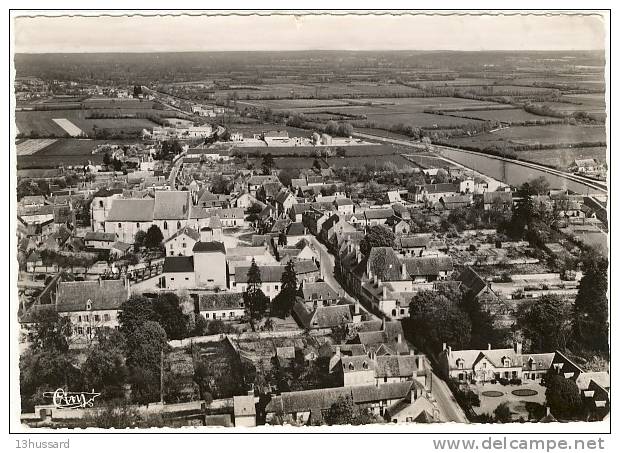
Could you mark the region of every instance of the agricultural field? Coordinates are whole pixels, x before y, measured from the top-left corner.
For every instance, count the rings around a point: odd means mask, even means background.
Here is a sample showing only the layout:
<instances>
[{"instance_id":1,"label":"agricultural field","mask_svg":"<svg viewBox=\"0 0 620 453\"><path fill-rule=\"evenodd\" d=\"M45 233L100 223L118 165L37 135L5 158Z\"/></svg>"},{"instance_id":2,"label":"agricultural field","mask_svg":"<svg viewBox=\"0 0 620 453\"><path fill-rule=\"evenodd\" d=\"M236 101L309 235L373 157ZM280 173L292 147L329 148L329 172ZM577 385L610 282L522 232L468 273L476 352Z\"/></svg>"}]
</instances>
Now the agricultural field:
<instances>
[{"instance_id":1,"label":"agricultural field","mask_svg":"<svg viewBox=\"0 0 620 453\"><path fill-rule=\"evenodd\" d=\"M326 160L329 166L334 168L353 167L357 167L374 166L379 167L389 162L394 164L399 170L414 169L415 165L399 154L390 155L372 156L373 155L363 156L347 157L341 158L335 157L327 158Z\"/></svg>"},{"instance_id":2,"label":"agricultural field","mask_svg":"<svg viewBox=\"0 0 620 453\"><path fill-rule=\"evenodd\" d=\"M31 139L27 140L21 140L16 143L16 150L17 156L25 156L34 154L48 146L54 143L57 139Z\"/></svg>"},{"instance_id":3,"label":"agricultural field","mask_svg":"<svg viewBox=\"0 0 620 453\"><path fill-rule=\"evenodd\" d=\"M222 102L235 94L239 100L270 99L277 99L282 98L287 99L303 97L358 97L371 96L375 97L399 95L414 95L419 94L420 90L396 84L367 82L353 82L349 83L334 82L330 83L311 84L291 83L280 83L256 85L232 85L227 89L216 89L216 99Z\"/></svg>"},{"instance_id":4,"label":"agricultural field","mask_svg":"<svg viewBox=\"0 0 620 453\"><path fill-rule=\"evenodd\" d=\"M517 152L518 158L524 160L555 168L562 170L566 170L571 163L576 159L595 158L600 164L606 161L606 147L589 147L587 148L568 148L541 150L521 151Z\"/></svg>"},{"instance_id":5,"label":"agricultural field","mask_svg":"<svg viewBox=\"0 0 620 453\"><path fill-rule=\"evenodd\" d=\"M407 159L412 162L424 169L429 168L456 168L457 166L445 160L439 158L433 155L415 154L407 155Z\"/></svg>"},{"instance_id":6,"label":"agricultural field","mask_svg":"<svg viewBox=\"0 0 620 453\"><path fill-rule=\"evenodd\" d=\"M466 118L471 118L481 120L495 120L504 123L518 123L540 121L542 120L560 122L560 119L551 117L532 114L522 109L514 109L490 110L470 110L462 112L450 112L450 116L456 116Z\"/></svg>"},{"instance_id":7,"label":"agricultural field","mask_svg":"<svg viewBox=\"0 0 620 453\"><path fill-rule=\"evenodd\" d=\"M138 131L156 126L151 120L140 118L123 118L119 119L101 118L88 118L92 115L117 113L122 114L135 114L135 109L99 110L74 110L25 111L16 112L16 121L19 131L25 135L54 136L64 137L68 134L67 130L57 123L54 119L66 119L86 134L92 133L94 126L98 129L105 129L112 133L120 131ZM163 114L161 110L146 110L141 113Z\"/></svg>"},{"instance_id":8,"label":"agricultural field","mask_svg":"<svg viewBox=\"0 0 620 453\"><path fill-rule=\"evenodd\" d=\"M423 113L384 113L380 114L367 114L367 121L372 125L378 127L390 127L398 124L402 124L425 129L442 128L451 128L455 129L468 124L478 124L483 122L481 120L466 118L460 118L452 116Z\"/></svg>"},{"instance_id":9,"label":"agricultural field","mask_svg":"<svg viewBox=\"0 0 620 453\"><path fill-rule=\"evenodd\" d=\"M103 140L81 139L67 139L64 138L56 140L51 144L30 155L17 155L17 164L18 168L35 168L33 167L48 168L57 167L61 165L69 166L84 165L90 161L94 164L102 163L103 159L103 153L92 155L92 151L98 144L111 143L126 144L135 143L135 140Z\"/></svg>"},{"instance_id":10,"label":"agricultural field","mask_svg":"<svg viewBox=\"0 0 620 453\"><path fill-rule=\"evenodd\" d=\"M450 138L447 142L454 145L482 151L489 147L496 145L510 147L510 145L554 145L561 146L586 142L606 142L605 126L552 125L545 126L515 127L506 128L492 133L487 133L471 137Z\"/></svg>"}]
</instances>

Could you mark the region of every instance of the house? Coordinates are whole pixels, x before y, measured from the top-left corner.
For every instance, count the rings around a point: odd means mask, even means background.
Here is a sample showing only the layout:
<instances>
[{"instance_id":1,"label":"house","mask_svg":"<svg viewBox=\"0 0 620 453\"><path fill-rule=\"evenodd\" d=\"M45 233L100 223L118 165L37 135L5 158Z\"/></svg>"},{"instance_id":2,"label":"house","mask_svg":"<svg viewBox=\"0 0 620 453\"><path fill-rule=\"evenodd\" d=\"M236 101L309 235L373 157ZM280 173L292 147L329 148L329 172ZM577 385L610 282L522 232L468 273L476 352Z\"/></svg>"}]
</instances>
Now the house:
<instances>
[{"instance_id":1,"label":"house","mask_svg":"<svg viewBox=\"0 0 620 453\"><path fill-rule=\"evenodd\" d=\"M467 195L456 195L448 196L444 198L440 198L439 202L444 210L452 210L460 208L466 208L472 205L473 201L472 195L465 194Z\"/></svg>"},{"instance_id":2,"label":"house","mask_svg":"<svg viewBox=\"0 0 620 453\"><path fill-rule=\"evenodd\" d=\"M401 203L402 201L400 194L398 191L388 191L385 195L383 200L384 204L388 204Z\"/></svg>"},{"instance_id":3,"label":"house","mask_svg":"<svg viewBox=\"0 0 620 453\"><path fill-rule=\"evenodd\" d=\"M203 208L217 208L222 207L222 203L218 196L206 189L202 189L194 195L193 203L195 206L199 206Z\"/></svg>"},{"instance_id":4,"label":"house","mask_svg":"<svg viewBox=\"0 0 620 453\"><path fill-rule=\"evenodd\" d=\"M334 238L336 234L356 232L356 228L352 225L345 221L344 216L342 215L333 214L323 223L321 229L319 233L320 238L326 243L331 243Z\"/></svg>"},{"instance_id":5,"label":"house","mask_svg":"<svg viewBox=\"0 0 620 453\"><path fill-rule=\"evenodd\" d=\"M206 320L226 320L231 321L240 319L245 314L243 295L239 293L234 293L218 292L220 293L199 294L199 312Z\"/></svg>"},{"instance_id":6,"label":"house","mask_svg":"<svg viewBox=\"0 0 620 453\"><path fill-rule=\"evenodd\" d=\"M105 222L105 232L110 233L115 233L119 241L134 244L135 234L139 231L146 232L153 223L153 216L155 201L154 199L123 199L119 198L112 201L112 205Z\"/></svg>"},{"instance_id":7,"label":"house","mask_svg":"<svg viewBox=\"0 0 620 453\"><path fill-rule=\"evenodd\" d=\"M333 201L335 208L339 214L345 215L354 213L354 205L353 201L347 198L338 198Z\"/></svg>"},{"instance_id":8,"label":"house","mask_svg":"<svg viewBox=\"0 0 620 453\"><path fill-rule=\"evenodd\" d=\"M496 209L503 210L508 210L512 209L513 202L512 193L505 191L497 191L495 192L486 192L482 194L484 210Z\"/></svg>"},{"instance_id":9,"label":"house","mask_svg":"<svg viewBox=\"0 0 620 453\"><path fill-rule=\"evenodd\" d=\"M133 246L132 244L124 243L119 241L115 241L110 247L110 256L111 256L117 259L125 256L129 253Z\"/></svg>"},{"instance_id":10,"label":"house","mask_svg":"<svg viewBox=\"0 0 620 453\"><path fill-rule=\"evenodd\" d=\"M516 343L514 348L507 348L493 349L490 344L486 350L452 350L450 346L444 346L439 356L440 369L444 376L462 382L485 382L502 379L522 379L523 367L523 357L521 343Z\"/></svg>"},{"instance_id":11,"label":"house","mask_svg":"<svg viewBox=\"0 0 620 453\"><path fill-rule=\"evenodd\" d=\"M116 242L117 238L115 233L110 233L90 231L85 234L84 239L84 244L86 248L106 249L110 249L112 244Z\"/></svg>"},{"instance_id":12,"label":"house","mask_svg":"<svg viewBox=\"0 0 620 453\"><path fill-rule=\"evenodd\" d=\"M153 223L158 226L162 233L165 240L169 239L175 233L187 225L189 219L190 203L190 195L188 191L174 191L155 191L155 195L153 217Z\"/></svg>"},{"instance_id":13,"label":"house","mask_svg":"<svg viewBox=\"0 0 620 453\"><path fill-rule=\"evenodd\" d=\"M256 408L254 398L253 396L248 395L246 396L233 396L233 410L235 427L256 427Z\"/></svg>"},{"instance_id":14,"label":"house","mask_svg":"<svg viewBox=\"0 0 620 453\"><path fill-rule=\"evenodd\" d=\"M243 208L228 208L217 211L217 214L223 227L245 227L246 225L244 210Z\"/></svg>"},{"instance_id":15,"label":"house","mask_svg":"<svg viewBox=\"0 0 620 453\"><path fill-rule=\"evenodd\" d=\"M410 194L415 202L422 202L428 205L432 205L440 200L440 199L455 195L460 193L460 188L458 184L448 183L440 183L436 184L427 184L415 186L413 194Z\"/></svg>"},{"instance_id":16,"label":"house","mask_svg":"<svg viewBox=\"0 0 620 453\"><path fill-rule=\"evenodd\" d=\"M384 417L386 421L394 423L433 423L442 421L440 416L440 412L436 404L431 402L424 392L419 391L418 386L412 386L411 391L402 399L390 406L385 410Z\"/></svg>"},{"instance_id":17,"label":"house","mask_svg":"<svg viewBox=\"0 0 620 453\"><path fill-rule=\"evenodd\" d=\"M568 167L569 171L577 173L591 173L600 171L601 167L596 160L597 159L590 158L586 159L575 159Z\"/></svg>"},{"instance_id":18,"label":"house","mask_svg":"<svg viewBox=\"0 0 620 453\"><path fill-rule=\"evenodd\" d=\"M368 226L381 225L385 224L390 217L394 216L394 212L392 208L380 208L378 209L369 209L364 212L365 225Z\"/></svg>"},{"instance_id":19,"label":"house","mask_svg":"<svg viewBox=\"0 0 620 453\"><path fill-rule=\"evenodd\" d=\"M312 207L311 203L301 203L297 202L299 203L293 205L289 211L289 216L293 222L302 222L303 218L303 213L311 209Z\"/></svg>"},{"instance_id":20,"label":"house","mask_svg":"<svg viewBox=\"0 0 620 453\"><path fill-rule=\"evenodd\" d=\"M37 311L47 309L55 311L60 317L67 317L71 320L72 334L77 340L92 340L101 329L106 328L115 329L119 327L118 316L119 310L122 304L130 298L129 282L125 279L113 280L83 281L72 281L59 278L53 280L48 289L50 303L46 304L35 303L31 308L30 315ZM28 323L29 315L20 321Z\"/></svg>"},{"instance_id":21,"label":"house","mask_svg":"<svg viewBox=\"0 0 620 453\"><path fill-rule=\"evenodd\" d=\"M257 204L261 206L265 205L255 197L249 193L245 192L237 196L233 203L235 207L244 209L246 211L253 206Z\"/></svg>"},{"instance_id":22,"label":"house","mask_svg":"<svg viewBox=\"0 0 620 453\"><path fill-rule=\"evenodd\" d=\"M276 205L279 215L288 215L289 211L293 205L297 204L297 200L295 196L287 189L283 188L278 193L275 198Z\"/></svg>"},{"instance_id":23,"label":"house","mask_svg":"<svg viewBox=\"0 0 620 453\"><path fill-rule=\"evenodd\" d=\"M258 265L262 280L261 289L266 296L271 300L280 293L281 285L281 280L285 267L282 263L275 265ZM319 271L314 261L305 260L307 261L295 261L295 269L299 283L314 282L319 276ZM237 266L235 269L235 275L231 290L238 292L245 292L248 285L248 273L250 266Z\"/></svg>"},{"instance_id":24,"label":"house","mask_svg":"<svg viewBox=\"0 0 620 453\"><path fill-rule=\"evenodd\" d=\"M313 208L306 211L302 214L302 220L303 224L308 230L312 234L316 236L321 232L323 225L327 220L328 218L327 214L323 212Z\"/></svg>"},{"instance_id":25,"label":"house","mask_svg":"<svg viewBox=\"0 0 620 453\"><path fill-rule=\"evenodd\" d=\"M302 284L302 294L304 303L308 306L314 308L320 305L323 306L336 304L339 298L338 292L331 287L328 282L311 282Z\"/></svg>"},{"instance_id":26,"label":"house","mask_svg":"<svg viewBox=\"0 0 620 453\"><path fill-rule=\"evenodd\" d=\"M352 323L354 319L353 312L353 305L331 305L323 306L319 305L315 308L310 308L304 303L298 300L293 307L292 313L293 317L300 326L305 329L326 329Z\"/></svg>"},{"instance_id":27,"label":"house","mask_svg":"<svg viewBox=\"0 0 620 453\"><path fill-rule=\"evenodd\" d=\"M432 237L429 235L423 234L419 234L414 236L409 236L397 238L396 243L397 249L405 256L412 256L421 257L426 250L430 248L430 244Z\"/></svg>"},{"instance_id":28,"label":"house","mask_svg":"<svg viewBox=\"0 0 620 453\"><path fill-rule=\"evenodd\" d=\"M469 266L463 269L456 279L457 281L461 282L466 292L468 292L470 296L477 300L482 309L494 313L498 302L499 298L489 285L474 269Z\"/></svg>"},{"instance_id":29,"label":"house","mask_svg":"<svg viewBox=\"0 0 620 453\"><path fill-rule=\"evenodd\" d=\"M212 230L204 226L200 231L200 240L194 243L191 252L188 256L166 256L164 260L163 272L159 280L160 287L173 290L193 288L223 289L227 287L226 249L222 242L212 240Z\"/></svg>"},{"instance_id":30,"label":"house","mask_svg":"<svg viewBox=\"0 0 620 453\"><path fill-rule=\"evenodd\" d=\"M194 260L193 256L167 256L164 260L162 275L159 277L160 288L174 291L177 290L195 288L197 288L194 267Z\"/></svg>"},{"instance_id":31,"label":"house","mask_svg":"<svg viewBox=\"0 0 620 453\"><path fill-rule=\"evenodd\" d=\"M372 415L383 416L387 408L391 406L404 398L410 393L413 386L420 386L414 381L407 381L387 384L382 386L368 385L329 388L291 392L283 392L270 400L265 409L267 423L273 422L277 416L284 417L284 422L301 425L322 423L324 413L329 410L331 406L341 398L351 398L356 405L368 409Z\"/></svg>"},{"instance_id":32,"label":"house","mask_svg":"<svg viewBox=\"0 0 620 453\"><path fill-rule=\"evenodd\" d=\"M192 250L196 242L200 241L200 233L196 230L188 226L186 226L172 235L171 237L164 241L164 245L166 253L166 256L189 256L192 254ZM220 239L214 239L212 240L222 240Z\"/></svg>"},{"instance_id":33,"label":"house","mask_svg":"<svg viewBox=\"0 0 620 453\"><path fill-rule=\"evenodd\" d=\"M247 184L247 190L252 196L256 196L257 191L267 183L277 183L281 188L281 183L277 176L271 175L253 175L248 179Z\"/></svg>"},{"instance_id":34,"label":"house","mask_svg":"<svg viewBox=\"0 0 620 453\"><path fill-rule=\"evenodd\" d=\"M409 223L404 220L396 215L392 215L394 216L389 217L385 223L385 225L391 229L394 233L394 234L398 236L405 235L409 234L411 230Z\"/></svg>"}]
</instances>

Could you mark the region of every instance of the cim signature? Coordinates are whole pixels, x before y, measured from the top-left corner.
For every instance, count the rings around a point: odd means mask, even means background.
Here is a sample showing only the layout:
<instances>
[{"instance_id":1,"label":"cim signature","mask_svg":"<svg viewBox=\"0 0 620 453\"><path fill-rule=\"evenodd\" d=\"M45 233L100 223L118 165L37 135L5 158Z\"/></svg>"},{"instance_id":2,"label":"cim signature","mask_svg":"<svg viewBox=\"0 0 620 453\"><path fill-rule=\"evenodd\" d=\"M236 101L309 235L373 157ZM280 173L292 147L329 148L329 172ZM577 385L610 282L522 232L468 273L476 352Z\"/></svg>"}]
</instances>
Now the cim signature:
<instances>
[{"instance_id":1,"label":"cim signature","mask_svg":"<svg viewBox=\"0 0 620 453\"><path fill-rule=\"evenodd\" d=\"M92 392L66 392L61 388L60 388L53 392L43 392L44 397L52 398L53 403L56 408L89 408L93 407L95 398L101 395L100 393Z\"/></svg>"}]
</instances>

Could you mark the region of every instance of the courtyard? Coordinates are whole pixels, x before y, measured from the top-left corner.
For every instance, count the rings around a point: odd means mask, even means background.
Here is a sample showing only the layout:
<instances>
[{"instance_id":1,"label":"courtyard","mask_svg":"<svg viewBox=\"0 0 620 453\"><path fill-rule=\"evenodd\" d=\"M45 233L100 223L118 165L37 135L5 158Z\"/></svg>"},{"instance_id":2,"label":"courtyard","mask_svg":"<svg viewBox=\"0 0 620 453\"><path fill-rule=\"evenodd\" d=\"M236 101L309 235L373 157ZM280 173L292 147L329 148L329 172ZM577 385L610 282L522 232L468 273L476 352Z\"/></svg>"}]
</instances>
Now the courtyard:
<instances>
[{"instance_id":1,"label":"courtyard","mask_svg":"<svg viewBox=\"0 0 620 453\"><path fill-rule=\"evenodd\" d=\"M546 388L541 385L539 381L524 382L522 385L502 385L498 383L494 384L488 383L471 385L470 389L480 396L480 407L474 407L474 411L478 414L488 414L493 415L493 411L502 403L507 402L512 413L513 420L517 420L522 417L525 420L533 418L534 414L538 414L542 411L546 401L545 394Z\"/></svg>"}]
</instances>

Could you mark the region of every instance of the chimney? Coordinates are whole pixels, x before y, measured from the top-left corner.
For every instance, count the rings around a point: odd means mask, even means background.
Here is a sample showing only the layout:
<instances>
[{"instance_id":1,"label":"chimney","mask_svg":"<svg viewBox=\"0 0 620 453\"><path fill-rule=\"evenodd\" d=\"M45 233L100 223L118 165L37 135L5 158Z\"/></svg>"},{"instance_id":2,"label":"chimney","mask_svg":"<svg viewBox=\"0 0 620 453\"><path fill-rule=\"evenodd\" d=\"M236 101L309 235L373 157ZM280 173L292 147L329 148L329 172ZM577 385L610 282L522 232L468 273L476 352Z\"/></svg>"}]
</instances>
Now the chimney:
<instances>
[{"instance_id":1,"label":"chimney","mask_svg":"<svg viewBox=\"0 0 620 453\"><path fill-rule=\"evenodd\" d=\"M442 344L442 351L445 351L446 350L446 346L447 346L445 342L443 343Z\"/></svg>"},{"instance_id":2,"label":"chimney","mask_svg":"<svg viewBox=\"0 0 620 453\"><path fill-rule=\"evenodd\" d=\"M355 310L355 315L360 315L360 304L361 303L357 302L354 304Z\"/></svg>"},{"instance_id":3,"label":"chimney","mask_svg":"<svg viewBox=\"0 0 620 453\"><path fill-rule=\"evenodd\" d=\"M402 280L406 280L407 278L407 274L406 265L407 264L403 263L401 265L401 278Z\"/></svg>"},{"instance_id":4,"label":"chimney","mask_svg":"<svg viewBox=\"0 0 620 453\"><path fill-rule=\"evenodd\" d=\"M382 299L385 300L387 299L387 287L385 286L383 286L382 291Z\"/></svg>"},{"instance_id":5,"label":"chimney","mask_svg":"<svg viewBox=\"0 0 620 453\"><path fill-rule=\"evenodd\" d=\"M451 357L452 353L452 349L451 346L448 346L447 348L448 352L448 356Z\"/></svg>"},{"instance_id":6,"label":"chimney","mask_svg":"<svg viewBox=\"0 0 620 453\"><path fill-rule=\"evenodd\" d=\"M422 355L418 355L417 358L416 362L418 371L421 371L425 369L424 356Z\"/></svg>"},{"instance_id":7,"label":"chimney","mask_svg":"<svg viewBox=\"0 0 620 453\"><path fill-rule=\"evenodd\" d=\"M515 350L516 354L521 355L522 353L522 343L518 341L515 344Z\"/></svg>"},{"instance_id":8,"label":"chimney","mask_svg":"<svg viewBox=\"0 0 620 453\"><path fill-rule=\"evenodd\" d=\"M398 344L402 343L402 335L400 332L397 336L397 342Z\"/></svg>"},{"instance_id":9,"label":"chimney","mask_svg":"<svg viewBox=\"0 0 620 453\"><path fill-rule=\"evenodd\" d=\"M338 344L335 349L335 355L340 356L341 354L340 346Z\"/></svg>"},{"instance_id":10,"label":"chimney","mask_svg":"<svg viewBox=\"0 0 620 453\"><path fill-rule=\"evenodd\" d=\"M377 287L381 286L382 283L380 278L378 277L375 279L377 280L376 285L377 283Z\"/></svg>"},{"instance_id":11,"label":"chimney","mask_svg":"<svg viewBox=\"0 0 620 453\"><path fill-rule=\"evenodd\" d=\"M492 348L490 343L488 343L488 350L491 350Z\"/></svg>"}]
</instances>

